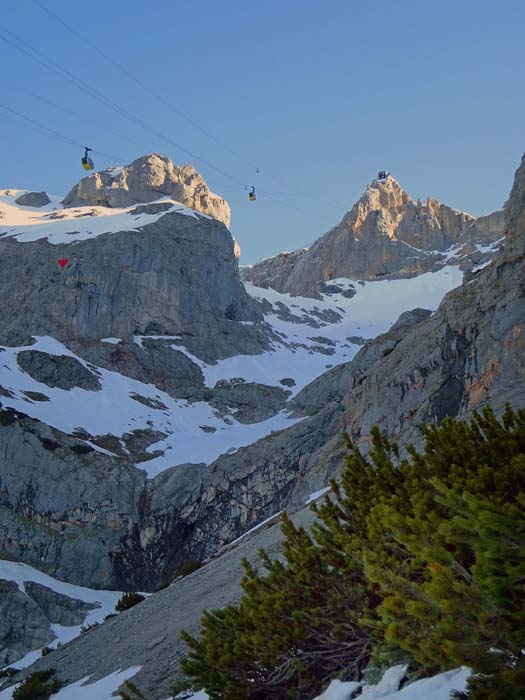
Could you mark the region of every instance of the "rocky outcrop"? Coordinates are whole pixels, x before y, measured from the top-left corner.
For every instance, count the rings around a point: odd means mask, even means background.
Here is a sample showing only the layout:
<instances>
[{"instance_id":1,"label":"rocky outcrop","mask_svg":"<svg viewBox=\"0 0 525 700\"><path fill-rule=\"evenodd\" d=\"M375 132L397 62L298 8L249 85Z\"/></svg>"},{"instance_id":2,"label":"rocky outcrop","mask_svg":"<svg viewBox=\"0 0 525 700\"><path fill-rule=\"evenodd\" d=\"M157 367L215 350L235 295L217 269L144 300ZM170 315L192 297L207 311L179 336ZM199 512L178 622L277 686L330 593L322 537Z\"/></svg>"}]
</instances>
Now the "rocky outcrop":
<instances>
[{"instance_id":1,"label":"rocky outcrop","mask_svg":"<svg viewBox=\"0 0 525 700\"><path fill-rule=\"evenodd\" d=\"M28 192L21 195L15 199L15 203L21 206L32 207L38 208L50 204L51 201L46 192Z\"/></svg>"},{"instance_id":2,"label":"rocky outcrop","mask_svg":"<svg viewBox=\"0 0 525 700\"><path fill-rule=\"evenodd\" d=\"M388 176L385 182L377 180L370 184L361 198L338 224L309 248L279 255L241 270L242 278L262 287L269 287L292 295L315 296L327 290L322 288L327 281L343 277L366 280L389 277L409 277L442 267L447 259L443 252L457 245L455 256L463 269L468 270L491 259L478 245L492 243L503 236L503 215L498 212L477 220L473 217L430 198L424 203L420 201L414 202L393 177Z\"/></svg>"},{"instance_id":3,"label":"rocky outcrop","mask_svg":"<svg viewBox=\"0 0 525 700\"><path fill-rule=\"evenodd\" d=\"M89 205L124 208L134 204L151 202L162 197L169 197L190 208L219 220L228 227L230 223L230 208L226 201L210 191L205 181L191 165L177 166L168 158L157 154L151 154L142 157L121 168L112 168L92 174L82 179L68 194L62 202L64 207L75 207Z\"/></svg>"},{"instance_id":4,"label":"rocky outcrop","mask_svg":"<svg viewBox=\"0 0 525 700\"><path fill-rule=\"evenodd\" d=\"M78 626L83 623L88 612L99 606L60 594L41 584L29 580L24 583L23 592L14 581L0 580L0 663L4 666L16 662L28 652L42 647L52 642L56 637L50 625L55 624L66 626Z\"/></svg>"},{"instance_id":5,"label":"rocky outcrop","mask_svg":"<svg viewBox=\"0 0 525 700\"><path fill-rule=\"evenodd\" d=\"M284 408L287 400L291 392L279 387L265 385L251 382L239 378L231 380L220 380L214 387L210 400L210 404L220 411L221 416L231 414L235 416L236 420L242 423L254 423L268 419Z\"/></svg>"},{"instance_id":6,"label":"rocky outcrop","mask_svg":"<svg viewBox=\"0 0 525 700\"><path fill-rule=\"evenodd\" d=\"M20 367L30 376L51 388L57 387L66 390L77 387L92 391L96 391L101 388L98 378L76 359L68 356L53 356L37 350L26 350L18 353L17 360Z\"/></svg>"},{"instance_id":7,"label":"rocky outcrop","mask_svg":"<svg viewBox=\"0 0 525 700\"><path fill-rule=\"evenodd\" d=\"M233 239L224 225L214 219L190 216L170 211L141 229L102 234L91 239L68 244L51 244L44 238L20 244L14 237L0 239L0 272L3 296L9 303L0 305L0 344L24 344L29 335L50 335L59 340L88 342L111 336L130 342L135 335L182 335L194 354L205 353L209 361L239 353L254 354L268 345L267 334L261 324L247 325L240 321L262 321L262 314L256 302L248 296L239 278ZM70 260L64 270L58 267L57 260L63 258Z\"/></svg>"},{"instance_id":8,"label":"rocky outcrop","mask_svg":"<svg viewBox=\"0 0 525 700\"><path fill-rule=\"evenodd\" d=\"M22 592L14 581L0 580L0 665L7 666L21 658L30 650L40 648L50 643L56 637L50 627L50 623L44 612L34 600Z\"/></svg>"},{"instance_id":9,"label":"rocky outcrop","mask_svg":"<svg viewBox=\"0 0 525 700\"><path fill-rule=\"evenodd\" d=\"M84 621L86 616L89 611L99 607L97 604L89 603L78 599L72 598L54 591L48 587L33 581L27 581L24 585L25 593L34 600L45 614L50 623L66 626L74 626L81 625Z\"/></svg>"}]
</instances>

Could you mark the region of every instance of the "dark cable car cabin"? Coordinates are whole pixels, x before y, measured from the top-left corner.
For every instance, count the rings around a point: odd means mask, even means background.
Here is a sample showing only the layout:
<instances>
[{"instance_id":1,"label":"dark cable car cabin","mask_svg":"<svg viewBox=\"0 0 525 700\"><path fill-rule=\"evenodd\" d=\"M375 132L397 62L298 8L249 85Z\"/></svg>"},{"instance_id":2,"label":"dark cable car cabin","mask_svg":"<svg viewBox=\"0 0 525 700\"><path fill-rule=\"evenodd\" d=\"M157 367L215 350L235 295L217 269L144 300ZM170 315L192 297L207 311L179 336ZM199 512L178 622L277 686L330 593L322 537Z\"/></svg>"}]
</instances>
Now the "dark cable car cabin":
<instances>
[{"instance_id":1,"label":"dark cable car cabin","mask_svg":"<svg viewBox=\"0 0 525 700\"><path fill-rule=\"evenodd\" d=\"M82 166L85 170L93 170L94 168L94 164L92 159L88 156L88 152L92 150L91 148L85 147L85 153L81 160Z\"/></svg>"},{"instance_id":2,"label":"dark cable car cabin","mask_svg":"<svg viewBox=\"0 0 525 700\"><path fill-rule=\"evenodd\" d=\"M385 171L380 171L379 170L377 179L380 181L385 181L387 178L389 174L389 172Z\"/></svg>"},{"instance_id":3,"label":"dark cable car cabin","mask_svg":"<svg viewBox=\"0 0 525 700\"><path fill-rule=\"evenodd\" d=\"M255 190L254 186L251 186L251 188L248 194L249 200L252 201L256 201L256 197Z\"/></svg>"}]
</instances>

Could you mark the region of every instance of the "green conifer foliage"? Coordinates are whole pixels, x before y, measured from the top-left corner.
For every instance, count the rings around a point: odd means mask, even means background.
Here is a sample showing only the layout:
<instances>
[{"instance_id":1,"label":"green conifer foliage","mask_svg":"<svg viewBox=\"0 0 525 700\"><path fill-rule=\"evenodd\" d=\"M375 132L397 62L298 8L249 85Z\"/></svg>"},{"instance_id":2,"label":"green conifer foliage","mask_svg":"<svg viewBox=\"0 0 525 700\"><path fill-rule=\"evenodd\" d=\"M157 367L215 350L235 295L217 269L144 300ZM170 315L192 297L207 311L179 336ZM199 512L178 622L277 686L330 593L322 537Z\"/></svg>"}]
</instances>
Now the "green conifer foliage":
<instances>
[{"instance_id":1,"label":"green conifer foliage","mask_svg":"<svg viewBox=\"0 0 525 700\"><path fill-rule=\"evenodd\" d=\"M182 665L182 670L197 684L204 685L211 699L256 700L302 699L311 690L321 690L335 673L344 669L353 675L359 674L369 658L370 642L357 623L357 611L362 609L366 591L363 580L352 592L352 579L344 577L323 558L323 553L303 528L296 528L285 515L281 525L286 538L284 550L285 561L271 561L264 551L260 552L264 576L244 561L245 575L242 583L244 594L238 606L205 614L202 621L201 640L184 635L192 651Z\"/></svg>"},{"instance_id":2,"label":"green conifer foliage","mask_svg":"<svg viewBox=\"0 0 525 700\"><path fill-rule=\"evenodd\" d=\"M263 574L245 563L244 594L239 605L204 614L200 639L185 635L191 653L181 666L195 687L205 687L212 700L291 700L315 696L334 677L357 680L371 655L380 666L383 660L406 661L419 667L421 673L432 673L466 664L474 671L467 696L472 700L522 700L525 696L525 411L512 412L508 407L500 422L488 408L467 423L451 419L425 429L425 445L421 453L409 447L402 458L397 446L373 428L368 458L350 444L340 483L332 483L332 493L316 510L318 517L310 535L284 517L282 526L285 537L283 561L271 561L262 551Z\"/></svg>"}]
</instances>

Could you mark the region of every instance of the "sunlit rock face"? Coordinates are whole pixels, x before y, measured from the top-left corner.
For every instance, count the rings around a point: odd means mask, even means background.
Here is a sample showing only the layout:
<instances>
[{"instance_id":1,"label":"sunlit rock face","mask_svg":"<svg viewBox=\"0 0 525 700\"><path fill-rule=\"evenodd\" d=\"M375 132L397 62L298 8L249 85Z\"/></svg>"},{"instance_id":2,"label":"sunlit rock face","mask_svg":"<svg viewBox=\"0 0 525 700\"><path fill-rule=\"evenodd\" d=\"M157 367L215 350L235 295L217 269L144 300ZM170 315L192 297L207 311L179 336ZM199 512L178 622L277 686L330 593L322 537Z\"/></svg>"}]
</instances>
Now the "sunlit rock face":
<instances>
[{"instance_id":1,"label":"sunlit rock face","mask_svg":"<svg viewBox=\"0 0 525 700\"><path fill-rule=\"evenodd\" d=\"M156 154L148 154L121 168L112 168L94 173L82 179L68 194L62 202L65 207L75 207L87 205L95 205L111 207L127 207L137 203L147 203L163 197L169 197L192 209L217 219L229 227L230 221L230 207L224 199L211 192L203 178L192 165L176 166L169 158Z\"/></svg>"},{"instance_id":2,"label":"sunlit rock face","mask_svg":"<svg viewBox=\"0 0 525 700\"><path fill-rule=\"evenodd\" d=\"M457 245L454 253L463 269L468 270L490 258L478 247L492 243L503 236L503 216L501 211L477 220L473 217L430 198L425 202L413 201L394 178L388 174L387 179L373 181L358 201L339 223L310 247L264 260L249 268L240 269L243 279L263 287L269 287L294 295L317 296L327 281L343 277L366 280L381 278L410 277L442 267L448 260L444 252Z\"/></svg>"}]
</instances>

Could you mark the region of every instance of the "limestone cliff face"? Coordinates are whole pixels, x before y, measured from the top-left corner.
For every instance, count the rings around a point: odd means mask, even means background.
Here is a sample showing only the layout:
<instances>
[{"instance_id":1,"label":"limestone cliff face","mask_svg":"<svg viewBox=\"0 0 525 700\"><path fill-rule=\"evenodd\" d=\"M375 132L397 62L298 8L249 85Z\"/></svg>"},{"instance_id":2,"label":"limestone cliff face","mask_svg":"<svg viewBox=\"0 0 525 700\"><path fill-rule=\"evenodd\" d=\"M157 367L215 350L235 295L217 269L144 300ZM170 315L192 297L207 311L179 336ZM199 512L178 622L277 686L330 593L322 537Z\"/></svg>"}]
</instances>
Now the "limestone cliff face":
<instances>
[{"instance_id":1,"label":"limestone cliff face","mask_svg":"<svg viewBox=\"0 0 525 700\"><path fill-rule=\"evenodd\" d=\"M369 185L361 198L338 224L309 248L279 255L242 270L243 279L265 287L270 286L279 291L295 295L316 296L328 280L344 277L367 280L382 277L408 277L441 267L445 261L444 251L455 245L470 245L470 249L458 250L456 254L464 267L468 269L481 262L480 253L473 244L494 242L503 235L502 216L497 213L478 223L473 217L430 198L425 203L413 201L394 178L389 175L385 181L376 180Z\"/></svg>"},{"instance_id":2,"label":"limestone cliff face","mask_svg":"<svg viewBox=\"0 0 525 700\"><path fill-rule=\"evenodd\" d=\"M293 409L306 420L215 460L210 466L188 464L168 469L149 482L115 440L98 451L87 436L62 433L16 411L0 410L0 550L72 582L99 587L147 589L174 575L186 561L206 557L266 517L320 489L342 466L341 431L345 430L366 450L373 423L401 441L420 439L421 424L448 416L463 416L489 402L500 412L507 399L516 407L525 404L525 159L518 170L505 213L506 243L494 261L447 295L434 315L419 309L403 316L387 333L365 344L352 362L338 365L306 387L293 401ZM55 263L47 241L23 244L7 238L0 241L7 262L1 272L16 303L0 309L1 327L17 333L36 333L33 327L65 334L59 316L60 305L81 310L70 345L90 362L119 369L119 347L99 345L98 337L134 332L127 315L142 329L161 334L180 332L181 317L202 351L225 357L235 347L255 352L264 345L263 324L232 323L229 316L257 322L260 312L238 289L232 242L219 222L207 222L201 238L216 240L211 262L202 251L199 219L178 222L170 212L142 232L105 235L69 247L82 252L67 295L61 289L67 277L50 280L51 268L38 272L43 259ZM199 370L185 355L157 347L146 362L140 347L133 351L131 341L126 345L128 373L156 383L176 396L210 397ZM99 301L98 308L108 305L102 326L83 295L95 295L83 270L91 270L91 257L97 261L96 283L103 286L107 278L124 286L122 318L116 301ZM369 192L369 199L384 197L393 214L382 213L386 241L403 227L397 209L414 206L392 182L388 191ZM214 400L219 406L226 393L234 394L238 407L246 406L246 392L254 393L258 404L284 401L284 394L267 396L255 385L241 389L233 383L220 387ZM97 391L97 378L60 358L60 380L66 388L82 382ZM22 359L24 370L57 383L56 367L29 349ZM380 214L355 206L353 219L361 233ZM435 221L451 216L459 240L463 223L471 224L459 213L440 212L431 204ZM148 286L138 289L135 277L164 291L171 303L165 304ZM27 264L28 279L17 283L10 268ZM441 230L433 223L426 228L425 238L435 246ZM481 224L494 236L501 223L492 220ZM192 260L201 261L190 269L192 285L181 271ZM147 307L136 300L143 291L151 296ZM117 255L123 262L117 274L110 270ZM236 290L233 310L228 300L231 290ZM185 252L191 240L191 257ZM220 265L214 277L212 264ZM202 322L195 311L205 314Z\"/></svg>"},{"instance_id":3,"label":"limestone cliff face","mask_svg":"<svg viewBox=\"0 0 525 700\"><path fill-rule=\"evenodd\" d=\"M365 453L369 447L370 429L375 424L402 444L409 442L416 444L422 440L421 426L426 423L439 423L445 416L465 417L489 403L499 415L508 401L515 408L525 406L525 155L516 173L512 192L506 205L504 220L505 242L493 262L448 294L434 314L422 319L377 356L374 362L363 367L362 358L371 350L365 347L350 365L351 371L341 375L339 386L347 386L339 428L346 431ZM327 467L331 455L343 449L342 439L334 432L334 437L312 455L301 471L312 489L323 484L330 472ZM380 349L378 337L370 346ZM489 227L495 222L483 221L481 225Z\"/></svg>"},{"instance_id":4,"label":"limestone cliff face","mask_svg":"<svg viewBox=\"0 0 525 700\"><path fill-rule=\"evenodd\" d=\"M189 165L177 166L168 158L157 154L152 154L142 157L121 168L114 168L94 173L82 179L68 194L63 201L64 207L75 207L87 205L96 205L110 207L127 207L136 203L152 202L166 195L190 208L219 220L228 227L230 223L230 207L224 199L211 192L206 183L194 167Z\"/></svg>"},{"instance_id":5,"label":"limestone cliff face","mask_svg":"<svg viewBox=\"0 0 525 700\"><path fill-rule=\"evenodd\" d=\"M439 422L446 416L464 417L489 403L499 415L507 401L515 408L525 406L525 157L517 172L514 186L505 211L505 244L491 264L474 274L462 285L448 294L435 314L420 309L403 315L387 333L365 344L352 362L334 367L302 390L292 402L297 415L309 416L302 423L217 460L199 485L199 498L189 512L195 528L187 544L204 555L223 540L228 541L240 523L241 529L291 504L303 504L309 493L326 486L328 479L340 471L345 448L341 436L344 430L365 452L369 449L370 427L375 424L402 444L422 441L421 427L425 423ZM494 220L480 223L490 229ZM496 221L497 231L501 231L501 222Z\"/></svg>"},{"instance_id":6,"label":"limestone cliff face","mask_svg":"<svg viewBox=\"0 0 525 700\"><path fill-rule=\"evenodd\" d=\"M0 305L0 342L12 345L33 335L50 335L63 341L94 340L112 336L131 341L134 335L170 335L185 334L195 339L205 338L207 346L223 356L241 351L258 352L263 342L258 329L238 322L260 320L262 315L255 302L247 294L239 278L233 240L225 225L214 219L190 216L170 211L140 229L104 234L90 239L69 244L51 244L44 238L23 244L12 237L0 239L0 271L3 297L10 303ZM67 268L61 271L56 263L59 258L70 259Z\"/></svg>"}]
</instances>

